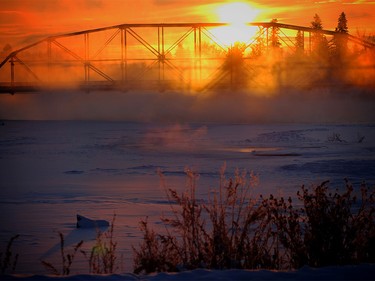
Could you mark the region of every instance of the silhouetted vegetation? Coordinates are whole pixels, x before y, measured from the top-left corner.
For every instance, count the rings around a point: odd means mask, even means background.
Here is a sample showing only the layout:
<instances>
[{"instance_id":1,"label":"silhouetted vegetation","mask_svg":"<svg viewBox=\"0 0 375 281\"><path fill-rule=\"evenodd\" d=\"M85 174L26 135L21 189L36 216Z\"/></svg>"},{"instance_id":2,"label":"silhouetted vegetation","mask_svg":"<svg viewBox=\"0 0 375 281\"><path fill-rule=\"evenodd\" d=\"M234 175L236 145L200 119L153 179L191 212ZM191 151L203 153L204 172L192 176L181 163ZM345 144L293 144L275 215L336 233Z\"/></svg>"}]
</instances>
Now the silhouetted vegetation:
<instances>
[{"instance_id":1,"label":"silhouetted vegetation","mask_svg":"<svg viewBox=\"0 0 375 281\"><path fill-rule=\"evenodd\" d=\"M309 26L312 30L308 32L298 30L293 40L282 32L280 28L275 25L262 29L252 38L250 43L238 42L226 50L225 61L206 88L211 89L229 87L234 90L238 89L255 88L273 92L276 89L290 88L299 89L324 88L328 87L334 91L346 89L353 87L366 91L374 86L373 80L374 72L371 65L374 60L372 50L358 43L362 40L368 42L371 36L362 36L353 41L348 33L348 21L343 11L338 18L337 26L334 34L327 32L319 15L315 14ZM278 19L273 19L270 24L278 24Z\"/></svg>"},{"instance_id":2,"label":"silhouetted vegetation","mask_svg":"<svg viewBox=\"0 0 375 281\"><path fill-rule=\"evenodd\" d=\"M363 183L358 191L345 179L345 187L341 192L337 189L330 189L328 180L310 188L303 186L297 193L297 203L293 204L293 199L273 196L254 198L253 189L258 183L258 177L252 173L237 170L232 178L226 178L224 167L220 174L219 187L211 191L205 199L197 198L196 193L198 174L190 170L186 170L188 182L186 190L180 195L175 189L166 188L164 176L160 173L170 205L170 215L162 217L161 221L165 228L165 233L157 233L149 225L147 219L140 222L143 239L138 247L133 247L134 255L134 273L169 272L200 268L213 269L297 269L305 265L316 267L365 263L375 263L375 186L371 187ZM69 253L66 252L64 235L59 232L61 265L56 266L46 261L41 262L52 275L69 275L77 253L83 254L88 260L89 272L93 274L112 274L118 269L116 251L117 243L114 239L115 215L110 228L105 232L98 231L95 243L89 254L83 248L83 240L74 245ZM14 273L19 255L13 255L11 247L18 234L9 240L5 253L0 253L1 265L1 274Z\"/></svg>"},{"instance_id":3,"label":"silhouetted vegetation","mask_svg":"<svg viewBox=\"0 0 375 281\"><path fill-rule=\"evenodd\" d=\"M49 262L43 260L42 263L45 267L51 274L58 275L69 275L71 267L77 252L82 246L83 242L83 239L79 242L73 247L73 251L70 253L66 253L64 236L61 232L59 233L60 243L61 268L60 269Z\"/></svg>"},{"instance_id":4,"label":"silhouetted vegetation","mask_svg":"<svg viewBox=\"0 0 375 281\"><path fill-rule=\"evenodd\" d=\"M90 254L88 258L89 264L89 269L90 273L97 274L111 274L115 272L117 268L116 261L117 261L116 252L117 243L114 239L114 235L115 215L108 231L102 232L98 230L95 244L92 248ZM84 251L82 252L87 259L87 253Z\"/></svg>"},{"instance_id":5,"label":"silhouetted vegetation","mask_svg":"<svg viewBox=\"0 0 375 281\"><path fill-rule=\"evenodd\" d=\"M264 265L270 263L268 254L271 235L271 231L264 222L265 217L260 205L252 199L251 190L256 182L256 176L237 171L233 179L226 179L222 170L221 176L220 187L209 197L205 203L196 198L196 182L197 174L190 170L186 171L189 182L187 191L180 195L174 189L167 189L166 194L170 202L172 217L163 217L162 222L166 225L167 234L158 234L149 228L147 221L141 221L141 228L144 233L144 239L139 249L135 249L134 273L161 271L178 271L183 269L206 268L224 269L231 268L255 268L259 265ZM260 225L255 231L251 228L256 224Z\"/></svg>"},{"instance_id":6,"label":"silhouetted vegetation","mask_svg":"<svg viewBox=\"0 0 375 281\"><path fill-rule=\"evenodd\" d=\"M7 244L5 251L0 253L0 275L6 274L9 273L14 273L15 271L18 260L19 254L13 254L12 250L12 246L14 242L19 236L20 235L13 235L15 236L11 237Z\"/></svg>"},{"instance_id":7,"label":"silhouetted vegetation","mask_svg":"<svg viewBox=\"0 0 375 281\"><path fill-rule=\"evenodd\" d=\"M118 268L116 264L117 259L116 252L117 242L114 241L114 234L115 216L114 214L109 230L103 232L98 229L94 246L92 247L89 255L83 248L84 241L82 240L75 245L70 253L66 253L65 242L64 236L61 232L59 233L60 243L61 268L58 267L49 262L43 260L41 261L44 266L51 274L58 275L70 275L72 265L77 253L81 253L88 260L89 272L93 274L112 274Z\"/></svg>"},{"instance_id":8,"label":"silhouetted vegetation","mask_svg":"<svg viewBox=\"0 0 375 281\"><path fill-rule=\"evenodd\" d=\"M271 195L267 198L261 197L255 200L251 194L256 178L253 174L236 172L233 178L226 179L222 170L219 188L205 200L196 199L196 174L187 170L189 182L188 189L180 195L173 189L166 189L171 208L171 216L162 218L166 233L157 233L149 227L147 220L141 222L141 229L145 235L139 249L135 248L134 273L145 273L199 268L220 269L239 268L244 269L289 269L309 265L315 267L333 265L340 265L367 262L375 262L375 224L374 220L375 202L375 188L362 184L359 198L351 185L347 180L343 194L336 190L333 194L328 187L328 182L309 188L303 186L297 194L299 202L295 207L291 198L277 198Z\"/></svg>"},{"instance_id":9,"label":"silhouetted vegetation","mask_svg":"<svg viewBox=\"0 0 375 281\"><path fill-rule=\"evenodd\" d=\"M290 196L287 200L271 196L262 203L272 224L276 227L277 236L284 252L281 256L289 267L298 268L306 264L315 267L334 265L354 264L361 262L375 262L375 230L374 215L375 191L362 184L360 198L355 195L353 186L346 180L346 190L340 194L337 189L333 194L328 187L328 180L315 187L309 189L304 186L297 192L298 200L304 204L301 208L294 208Z\"/></svg>"}]
</instances>

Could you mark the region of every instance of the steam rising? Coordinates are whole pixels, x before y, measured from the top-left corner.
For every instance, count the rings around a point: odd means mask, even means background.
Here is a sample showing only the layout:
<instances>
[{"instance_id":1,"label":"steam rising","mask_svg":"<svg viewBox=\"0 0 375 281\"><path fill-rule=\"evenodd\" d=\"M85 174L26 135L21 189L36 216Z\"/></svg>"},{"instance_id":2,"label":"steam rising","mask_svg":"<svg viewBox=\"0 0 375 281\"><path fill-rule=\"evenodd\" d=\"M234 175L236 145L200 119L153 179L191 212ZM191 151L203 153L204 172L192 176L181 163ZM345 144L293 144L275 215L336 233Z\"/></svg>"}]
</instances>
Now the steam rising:
<instances>
[{"instance_id":1,"label":"steam rising","mask_svg":"<svg viewBox=\"0 0 375 281\"><path fill-rule=\"evenodd\" d=\"M374 104L375 72L374 65L375 53L371 50L359 49L355 46L349 51L347 45L336 39L336 48L332 50L328 44L309 53L305 53L303 48L297 47L288 53L281 46L277 28L270 30L270 48L266 48L263 36L258 36L250 48L240 42L224 51L208 40L202 42L199 62L188 58L194 58L195 53L192 35L164 57L150 57L149 51L134 40L128 47L129 63L121 69L120 64L114 62L123 55L119 45L120 37L116 32L112 43L104 49L99 49L98 59L84 65L80 59L72 60L72 54L79 54L84 58L86 48L92 59L97 58L95 53L82 43L74 44L70 42L83 37L65 37L52 41L49 52L44 43L17 54L15 82L26 83L35 83L35 77L22 65L21 61L29 62L35 75L46 79L45 91L35 95L29 94L0 95L0 119L79 120L117 120L143 122L167 122L171 123L194 122L247 123L270 122L375 122ZM110 77L124 86L137 90L119 91L105 91L93 90L88 93L77 89L81 87L95 85L104 85ZM113 31L90 34L90 48L96 42L103 42ZM10 66L6 63L0 73L0 78L4 75L9 78ZM176 38L166 36L165 40L173 42ZM161 85L169 91L160 92ZM72 50L66 50L65 46L69 46ZM135 58L143 58L142 63ZM148 39L146 34L138 33ZM49 56L51 61L45 61Z\"/></svg>"},{"instance_id":2,"label":"steam rising","mask_svg":"<svg viewBox=\"0 0 375 281\"><path fill-rule=\"evenodd\" d=\"M171 123L188 122L221 122L225 123L242 122L247 123L270 122L375 122L375 100L372 94L364 94L354 89L338 89L335 93L323 88L314 90L286 91L268 96L253 92L246 92L218 91L207 93L165 92L131 92L109 91L85 93L81 91L51 92L53 93L0 95L0 119L63 120L117 120L143 122L167 122Z\"/></svg>"},{"instance_id":3,"label":"steam rising","mask_svg":"<svg viewBox=\"0 0 375 281\"><path fill-rule=\"evenodd\" d=\"M175 124L163 129L156 129L149 131L146 133L142 142L144 144L150 149L151 148L163 149L176 151L197 150L202 142L202 141L207 134L207 126L202 126L196 129L192 129L189 125L185 125Z\"/></svg>"}]
</instances>

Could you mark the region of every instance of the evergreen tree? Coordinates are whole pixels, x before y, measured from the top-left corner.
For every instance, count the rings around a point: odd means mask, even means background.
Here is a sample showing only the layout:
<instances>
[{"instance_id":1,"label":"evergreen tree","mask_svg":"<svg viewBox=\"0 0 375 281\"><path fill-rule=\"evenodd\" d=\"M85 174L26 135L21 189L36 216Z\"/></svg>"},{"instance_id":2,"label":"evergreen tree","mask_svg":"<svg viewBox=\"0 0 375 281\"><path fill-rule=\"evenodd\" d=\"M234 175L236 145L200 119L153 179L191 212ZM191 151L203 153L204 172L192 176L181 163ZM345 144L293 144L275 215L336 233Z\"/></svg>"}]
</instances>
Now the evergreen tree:
<instances>
[{"instance_id":1,"label":"evergreen tree","mask_svg":"<svg viewBox=\"0 0 375 281\"><path fill-rule=\"evenodd\" d=\"M314 72L313 76L314 83L326 83L330 79L331 75L329 70L327 67L329 64L329 48L328 41L326 37L323 32L323 26L322 21L318 14L315 14L314 19L311 23L312 32L311 35L311 56L312 62L323 67L318 71Z\"/></svg>"},{"instance_id":2,"label":"evergreen tree","mask_svg":"<svg viewBox=\"0 0 375 281\"><path fill-rule=\"evenodd\" d=\"M251 45L251 57L254 58L258 58L262 56L265 49L265 45L264 38L262 36L258 36L255 41L255 43Z\"/></svg>"},{"instance_id":3,"label":"evergreen tree","mask_svg":"<svg viewBox=\"0 0 375 281\"><path fill-rule=\"evenodd\" d=\"M315 20L311 22L311 28L318 30L322 30L323 28L322 21L319 15L317 14L315 14L314 19Z\"/></svg>"},{"instance_id":4,"label":"evergreen tree","mask_svg":"<svg viewBox=\"0 0 375 281\"><path fill-rule=\"evenodd\" d=\"M271 47L274 48L278 48L282 45L281 44L279 40L279 28L273 26L271 32ZM274 19L270 22L272 23L276 23L279 21L276 19Z\"/></svg>"},{"instance_id":5,"label":"evergreen tree","mask_svg":"<svg viewBox=\"0 0 375 281\"><path fill-rule=\"evenodd\" d=\"M312 49L313 53L319 57L324 63L327 59L328 49L328 42L326 38L322 32L323 28L322 20L318 14L315 14L314 19L311 23L311 27L314 31L312 35L312 45L313 43Z\"/></svg>"},{"instance_id":6,"label":"evergreen tree","mask_svg":"<svg viewBox=\"0 0 375 281\"><path fill-rule=\"evenodd\" d=\"M339 17L337 26L335 30L335 33L333 37L333 44L331 47L331 67L332 71L331 76L336 83L345 83L348 72L348 64L349 62L347 58L348 54L348 29L346 16L344 12L342 12Z\"/></svg>"},{"instance_id":7,"label":"evergreen tree","mask_svg":"<svg viewBox=\"0 0 375 281\"><path fill-rule=\"evenodd\" d=\"M334 35L333 42L334 44L332 49L333 57L336 63L341 63L344 59L344 57L347 53L347 48L348 48L347 44L348 40L346 34L348 34L348 29L346 16L344 12L342 12L339 17L338 19L338 23L336 29L335 28L336 34Z\"/></svg>"},{"instance_id":8,"label":"evergreen tree","mask_svg":"<svg viewBox=\"0 0 375 281\"><path fill-rule=\"evenodd\" d=\"M300 30L298 30L295 40L296 40L296 44L295 45L296 49L296 53L299 54L303 53L304 49L304 35L302 31Z\"/></svg>"},{"instance_id":9,"label":"evergreen tree","mask_svg":"<svg viewBox=\"0 0 375 281\"><path fill-rule=\"evenodd\" d=\"M335 31L341 33L346 33L346 34L348 33L348 29L346 16L344 12L342 12L339 17L338 20L338 24Z\"/></svg>"}]
</instances>

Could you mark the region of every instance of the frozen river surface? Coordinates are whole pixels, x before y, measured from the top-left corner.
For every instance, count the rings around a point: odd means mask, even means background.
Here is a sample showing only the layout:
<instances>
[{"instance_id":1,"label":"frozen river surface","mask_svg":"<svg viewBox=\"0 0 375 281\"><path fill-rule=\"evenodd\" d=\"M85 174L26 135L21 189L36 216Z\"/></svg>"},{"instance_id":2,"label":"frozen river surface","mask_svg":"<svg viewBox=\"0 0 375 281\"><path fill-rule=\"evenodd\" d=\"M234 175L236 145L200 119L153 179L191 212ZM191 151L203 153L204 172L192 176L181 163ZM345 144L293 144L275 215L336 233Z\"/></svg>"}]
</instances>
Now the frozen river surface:
<instances>
[{"instance_id":1,"label":"frozen river surface","mask_svg":"<svg viewBox=\"0 0 375 281\"><path fill-rule=\"evenodd\" d=\"M132 271L132 245L137 246L140 240L139 221L148 216L154 227L158 227L157 220L168 207L164 192L157 171L161 170L166 176L167 185L182 191L185 186L185 169L189 168L199 173L198 194L204 197L219 184L219 171L225 162L228 178L236 168L252 171L259 176L259 184L254 191L254 196L270 194L295 197L297 191L303 183L308 186L330 179L332 187L343 187L345 177L358 188L361 181L375 184L375 125L367 124L286 124L260 125L199 123L189 124L163 124L112 122L54 121L7 121L0 129L0 252L4 249L9 238L16 234L20 234L14 245L14 251L20 254L17 273L46 273L39 260L57 262L59 258L58 232L65 234L67 249L81 240L85 240L84 247L89 248L95 235L94 231L75 229L77 213L91 218L110 220L116 214L115 232L121 264L120 272ZM87 261L81 256L74 265L73 273L87 273Z\"/></svg>"}]
</instances>

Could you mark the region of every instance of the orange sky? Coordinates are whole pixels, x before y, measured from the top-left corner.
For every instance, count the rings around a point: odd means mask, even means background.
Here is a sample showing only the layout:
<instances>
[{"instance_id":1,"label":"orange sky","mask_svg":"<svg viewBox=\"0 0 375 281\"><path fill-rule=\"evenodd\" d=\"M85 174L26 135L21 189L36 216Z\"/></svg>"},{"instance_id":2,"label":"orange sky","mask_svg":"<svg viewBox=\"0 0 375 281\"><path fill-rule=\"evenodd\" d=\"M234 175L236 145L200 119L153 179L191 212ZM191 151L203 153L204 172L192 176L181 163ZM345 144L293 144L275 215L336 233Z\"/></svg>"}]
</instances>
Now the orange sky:
<instances>
[{"instance_id":1,"label":"orange sky","mask_svg":"<svg viewBox=\"0 0 375 281\"><path fill-rule=\"evenodd\" d=\"M336 27L339 14L344 11L347 16L350 34L356 35L358 30L362 33L375 34L375 1L347 0L323 0L319 1L305 0L281 0L233 1L197 0L180 1L168 0L40 0L0 0L0 54L6 44L10 44L15 49L34 42L49 35L113 25L124 23L149 22L159 23L164 22L209 22L220 21L216 13L218 6L230 2L247 2L259 11L256 21L269 21L273 18L277 18L279 22L300 25L309 26L316 12L321 18L325 29L332 29Z\"/></svg>"}]
</instances>

